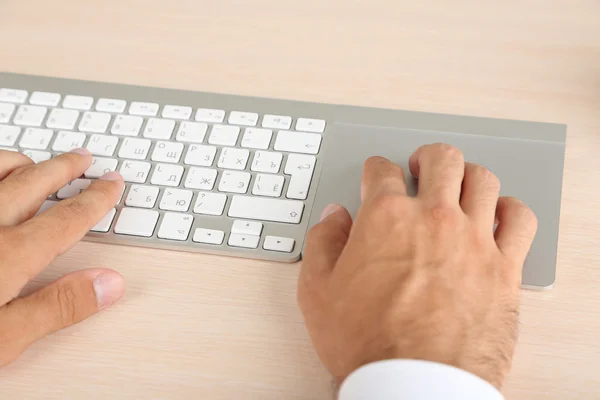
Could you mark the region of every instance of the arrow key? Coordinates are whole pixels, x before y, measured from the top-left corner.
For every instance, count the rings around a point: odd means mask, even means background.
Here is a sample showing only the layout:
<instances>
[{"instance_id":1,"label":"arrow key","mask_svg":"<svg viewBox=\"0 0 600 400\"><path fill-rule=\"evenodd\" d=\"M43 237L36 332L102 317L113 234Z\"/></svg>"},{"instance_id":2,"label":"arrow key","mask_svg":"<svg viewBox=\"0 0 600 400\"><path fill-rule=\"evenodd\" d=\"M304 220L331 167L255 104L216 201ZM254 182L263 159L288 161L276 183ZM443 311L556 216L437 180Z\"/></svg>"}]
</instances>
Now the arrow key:
<instances>
[{"instance_id":1,"label":"arrow key","mask_svg":"<svg viewBox=\"0 0 600 400\"><path fill-rule=\"evenodd\" d=\"M222 244L224 239L224 232L219 230L215 230L200 228L196 228L193 238L194 242L207 244L218 245Z\"/></svg>"},{"instance_id":2,"label":"arrow key","mask_svg":"<svg viewBox=\"0 0 600 400\"><path fill-rule=\"evenodd\" d=\"M260 236L263 228L263 224L259 222L255 221L235 220L232 227L231 232L240 234L245 235L249 235Z\"/></svg>"},{"instance_id":3,"label":"arrow key","mask_svg":"<svg viewBox=\"0 0 600 400\"><path fill-rule=\"evenodd\" d=\"M281 252L291 253L294 249L295 241L294 239L283 237L270 236L266 236L264 241L263 248L266 250Z\"/></svg>"},{"instance_id":4,"label":"arrow key","mask_svg":"<svg viewBox=\"0 0 600 400\"><path fill-rule=\"evenodd\" d=\"M237 247L254 249L258 247L259 239L260 241L260 236L254 235L249 235L231 232L228 242L228 245L232 247Z\"/></svg>"}]
</instances>

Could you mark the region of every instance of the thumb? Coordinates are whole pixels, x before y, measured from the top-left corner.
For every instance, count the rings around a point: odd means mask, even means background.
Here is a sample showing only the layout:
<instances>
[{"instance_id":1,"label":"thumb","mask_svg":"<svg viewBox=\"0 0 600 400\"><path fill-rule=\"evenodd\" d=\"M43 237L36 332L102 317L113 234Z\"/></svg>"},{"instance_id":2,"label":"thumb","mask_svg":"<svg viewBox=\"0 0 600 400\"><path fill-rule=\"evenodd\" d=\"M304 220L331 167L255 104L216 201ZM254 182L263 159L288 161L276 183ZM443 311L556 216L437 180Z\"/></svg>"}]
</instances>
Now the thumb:
<instances>
[{"instance_id":1,"label":"thumb","mask_svg":"<svg viewBox=\"0 0 600 400\"><path fill-rule=\"evenodd\" d=\"M125 285L123 277L115 271L104 269L89 269L69 274L28 296L16 299L0 309L0 367L16 359L29 345L51 333L77 323L83 320L116 302L123 294L125 290Z\"/></svg>"},{"instance_id":2,"label":"thumb","mask_svg":"<svg viewBox=\"0 0 600 400\"><path fill-rule=\"evenodd\" d=\"M325 208L321 216L321 221L308 232L305 248L303 254L302 270L312 275L320 275L329 273L334 267L348 240L352 224L352 218L346 209L342 205L331 204Z\"/></svg>"}]
</instances>

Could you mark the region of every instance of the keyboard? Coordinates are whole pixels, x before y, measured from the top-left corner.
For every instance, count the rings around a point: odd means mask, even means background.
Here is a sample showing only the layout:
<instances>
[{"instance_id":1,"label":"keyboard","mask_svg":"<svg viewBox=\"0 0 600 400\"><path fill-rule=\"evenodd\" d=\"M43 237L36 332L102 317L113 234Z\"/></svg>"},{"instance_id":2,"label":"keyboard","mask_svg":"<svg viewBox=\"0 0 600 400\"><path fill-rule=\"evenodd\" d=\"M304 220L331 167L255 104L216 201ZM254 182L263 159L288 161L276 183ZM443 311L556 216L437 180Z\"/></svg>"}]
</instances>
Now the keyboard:
<instances>
[{"instance_id":1,"label":"keyboard","mask_svg":"<svg viewBox=\"0 0 600 400\"><path fill-rule=\"evenodd\" d=\"M93 163L84 175L54 193L41 207L40 212L76 195L106 172L119 171L127 182L119 203L85 236L84 240L125 245L235 256L291 263L300 259L308 229L318 223L321 210L332 202L345 206L354 218L360 207L360 185L363 163L369 156L380 155L403 167L408 175L408 158L421 144L443 142L458 147L468 161L484 165L496 174L502 183L501 196L515 196L531 207L538 217L538 231L523 270L522 284L529 287L551 287L555 276L566 132L566 125L318 103L37 76L0 72L0 149L22 152L38 163L75 148L85 147L94 155ZM407 175L408 196L416 195L416 182Z\"/></svg>"},{"instance_id":2,"label":"keyboard","mask_svg":"<svg viewBox=\"0 0 600 400\"><path fill-rule=\"evenodd\" d=\"M121 200L88 234L87 238L110 242L191 251L209 252L272 260L292 261L298 259L299 249L302 245L311 204L308 200L316 168L320 162L322 138L327 132L328 124L325 118L300 113L258 112L249 104L245 108L223 107L223 102L212 103L203 99L169 102L159 88L136 95L129 89L127 97L105 87L102 94L91 84L83 85L40 77L28 79L28 85L4 85L0 75L0 149L21 152L37 163L77 148L86 148L93 154L93 163L83 176L67 184L45 202L40 212L80 193L95 179L110 171L120 171L126 183ZM53 83L48 91L48 81Z\"/></svg>"}]
</instances>

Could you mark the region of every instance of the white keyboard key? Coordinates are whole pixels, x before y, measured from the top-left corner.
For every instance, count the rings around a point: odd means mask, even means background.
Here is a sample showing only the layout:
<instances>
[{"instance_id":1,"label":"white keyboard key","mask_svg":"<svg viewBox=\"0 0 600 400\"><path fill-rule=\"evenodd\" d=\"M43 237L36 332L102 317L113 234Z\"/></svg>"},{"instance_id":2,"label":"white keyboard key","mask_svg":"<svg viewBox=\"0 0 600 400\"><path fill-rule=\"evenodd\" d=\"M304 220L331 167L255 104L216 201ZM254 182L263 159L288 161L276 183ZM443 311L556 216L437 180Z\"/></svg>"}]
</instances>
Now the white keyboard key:
<instances>
[{"instance_id":1,"label":"white keyboard key","mask_svg":"<svg viewBox=\"0 0 600 400\"><path fill-rule=\"evenodd\" d=\"M255 221L235 220L232 226L231 233L260 236L263 228L263 224Z\"/></svg>"},{"instance_id":2,"label":"white keyboard key","mask_svg":"<svg viewBox=\"0 0 600 400\"><path fill-rule=\"evenodd\" d=\"M13 123L16 125L40 127L46 115L47 111L47 107L37 106L24 105L19 107L13 119Z\"/></svg>"},{"instance_id":3,"label":"white keyboard key","mask_svg":"<svg viewBox=\"0 0 600 400\"><path fill-rule=\"evenodd\" d=\"M91 230L93 232L100 232L105 233L109 231L113 221L116 214L116 208L115 210L114 208L109 211L105 217L94 226Z\"/></svg>"},{"instance_id":4,"label":"white keyboard key","mask_svg":"<svg viewBox=\"0 0 600 400\"><path fill-rule=\"evenodd\" d=\"M123 177L126 182L141 183L145 183L147 179L150 170L151 164L147 162L131 161L126 160L122 162L122 163L119 171Z\"/></svg>"},{"instance_id":5,"label":"white keyboard key","mask_svg":"<svg viewBox=\"0 0 600 400\"><path fill-rule=\"evenodd\" d=\"M159 205L159 208L163 210L176 211L186 212L189 208L193 197L193 192L188 190L174 189L169 189L165 189Z\"/></svg>"},{"instance_id":6,"label":"white keyboard key","mask_svg":"<svg viewBox=\"0 0 600 400\"><path fill-rule=\"evenodd\" d=\"M201 228L197 228L192 239L194 242L208 244L219 245L223 243L224 237L224 232L219 230L214 230Z\"/></svg>"},{"instance_id":7,"label":"white keyboard key","mask_svg":"<svg viewBox=\"0 0 600 400\"><path fill-rule=\"evenodd\" d=\"M141 127L143 123L143 118L138 116L117 115L112 125L111 132L113 135L136 136L139 134Z\"/></svg>"},{"instance_id":8,"label":"white keyboard key","mask_svg":"<svg viewBox=\"0 0 600 400\"><path fill-rule=\"evenodd\" d=\"M294 249L295 241L294 239L283 237L270 236L266 236L264 241L263 248L266 250L281 252L291 253Z\"/></svg>"},{"instance_id":9,"label":"white keyboard key","mask_svg":"<svg viewBox=\"0 0 600 400\"><path fill-rule=\"evenodd\" d=\"M40 208L37 212L36 215L37 215L41 214L54 206L59 204L60 203L59 201L49 200L45 200Z\"/></svg>"},{"instance_id":10,"label":"white keyboard key","mask_svg":"<svg viewBox=\"0 0 600 400\"><path fill-rule=\"evenodd\" d=\"M15 89L5 88L0 88L0 102L23 103L26 101L28 95L27 91Z\"/></svg>"},{"instance_id":11,"label":"white keyboard key","mask_svg":"<svg viewBox=\"0 0 600 400\"><path fill-rule=\"evenodd\" d=\"M266 128L281 130L287 130L291 128L292 120L291 116L267 115L263 116L262 127Z\"/></svg>"},{"instance_id":12,"label":"white keyboard key","mask_svg":"<svg viewBox=\"0 0 600 400\"><path fill-rule=\"evenodd\" d=\"M125 110L127 104L125 100L115 99L100 98L97 102L95 107L97 112L116 113L123 113Z\"/></svg>"},{"instance_id":13,"label":"white keyboard key","mask_svg":"<svg viewBox=\"0 0 600 400\"><path fill-rule=\"evenodd\" d=\"M274 150L279 151L313 154L318 154L322 137L320 134L287 131L279 131L274 146Z\"/></svg>"},{"instance_id":14,"label":"white keyboard key","mask_svg":"<svg viewBox=\"0 0 600 400\"><path fill-rule=\"evenodd\" d=\"M53 144L52 150L56 152L68 152L74 149L83 147L86 137L85 133L66 131L59 131Z\"/></svg>"},{"instance_id":15,"label":"white keyboard key","mask_svg":"<svg viewBox=\"0 0 600 400\"><path fill-rule=\"evenodd\" d=\"M265 174L258 174L256 178L252 192L253 195L261 196L276 197L280 197L285 180L283 176L279 175Z\"/></svg>"},{"instance_id":16,"label":"white keyboard key","mask_svg":"<svg viewBox=\"0 0 600 400\"><path fill-rule=\"evenodd\" d=\"M98 133L105 133L109 125L111 119L111 115L106 113L94 112L85 112L79 124L79 131L83 132Z\"/></svg>"},{"instance_id":17,"label":"white keyboard key","mask_svg":"<svg viewBox=\"0 0 600 400\"><path fill-rule=\"evenodd\" d=\"M57 93L41 92L33 92L29 100L29 104L50 107L55 107L59 104L61 99L61 95Z\"/></svg>"},{"instance_id":18,"label":"white keyboard key","mask_svg":"<svg viewBox=\"0 0 600 400\"><path fill-rule=\"evenodd\" d=\"M53 155L49 152L33 150L24 150L22 153L27 156L35 162L33 163L37 163L49 160L52 156Z\"/></svg>"},{"instance_id":19,"label":"white keyboard key","mask_svg":"<svg viewBox=\"0 0 600 400\"><path fill-rule=\"evenodd\" d=\"M278 174L283 157L284 156L280 153L264 151L257 151L254 156L251 168L252 171L261 172L274 173Z\"/></svg>"},{"instance_id":20,"label":"white keyboard key","mask_svg":"<svg viewBox=\"0 0 600 400\"><path fill-rule=\"evenodd\" d=\"M240 132L240 128L236 126L222 125L213 125L209 139L208 143L212 145L229 146L235 146Z\"/></svg>"},{"instance_id":21,"label":"white keyboard key","mask_svg":"<svg viewBox=\"0 0 600 400\"><path fill-rule=\"evenodd\" d=\"M229 124L249 126L256 126L257 123L260 116L256 113L246 112L232 111L229 116L228 121Z\"/></svg>"},{"instance_id":22,"label":"white keyboard key","mask_svg":"<svg viewBox=\"0 0 600 400\"><path fill-rule=\"evenodd\" d=\"M207 123L187 122L182 122L179 126L176 136L176 140L180 142L197 143L203 143L208 127Z\"/></svg>"},{"instance_id":23,"label":"white keyboard key","mask_svg":"<svg viewBox=\"0 0 600 400\"><path fill-rule=\"evenodd\" d=\"M0 145L0 150L16 152L18 152L18 149L14 148L6 147L1 147Z\"/></svg>"},{"instance_id":24,"label":"white keyboard key","mask_svg":"<svg viewBox=\"0 0 600 400\"><path fill-rule=\"evenodd\" d=\"M128 206L144 208L153 208L157 200L159 193L159 187L140 185L132 185L130 189L127 197L125 201L125 205Z\"/></svg>"},{"instance_id":25,"label":"white keyboard key","mask_svg":"<svg viewBox=\"0 0 600 400\"><path fill-rule=\"evenodd\" d=\"M145 160L150 150L151 145L151 141L146 139L130 138L125 138L119 150L118 157L123 158L141 160Z\"/></svg>"},{"instance_id":26,"label":"white keyboard key","mask_svg":"<svg viewBox=\"0 0 600 400\"><path fill-rule=\"evenodd\" d=\"M209 167L213 164L216 153L217 148L212 146L196 145L190 145L186 154L184 161L184 163L188 165L203 166Z\"/></svg>"},{"instance_id":27,"label":"white keyboard key","mask_svg":"<svg viewBox=\"0 0 600 400\"><path fill-rule=\"evenodd\" d=\"M220 168L228 169L245 170L249 156L249 151L245 149L233 148L224 148L221 152L217 165Z\"/></svg>"},{"instance_id":28,"label":"white keyboard key","mask_svg":"<svg viewBox=\"0 0 600 400\"><path fill-rule=\"evenodd\" d=\"M152 161L161 162L178 163L180 159L184 149L184 145L181 143L168 142L162 141L158 141L155 146L151 158Z\"/></svg>"},{"instance_id":29,"label":"white keyboard key","mask_svg":"<svg viewBox=\"0 0 600 400\"><path fill-rule=\"evenodd\" d=\"M225 110L209 109L201 109L203 108L197 110L195 117L195 120L199 122L218 123L223 123L225 115Z\"/></svg>"},{"instance_id":30,"label":"white keyboard key","mask_svg":"<svg viewBox=\"0 0 600 400\"><path fill-rule=\"evenodd\" d=\"M9 103L0 103L0 123L8 123L13 113L16 108L17 107L13 104Z\"/></svg>"},{"instance_id":31,"label":"white keyboard key","mask_svg":"<svg viewBox=\"0 0 600 400\"><path fill-rule=\"evenodd\" d=\"M120 234L149 237L153 235L154 230L159 217L159 212L154 210L146 210L142 209L126 207L122 209L114 229L115 233Z\"/></svg>"},{"instance_id":32,"label":"white keyboard key","mask_svg":"<svg viewBox=\"0 0 600 400\"><path fill-rule=\"evenodd\" d=\"M237 218L268 221L295 224L300 223L304 207L304 202L293 200L274 199L261 197L234 195L229 209L228 216L233 218Z\"/></svg>"},{"instance_id":33,"label":"white keyboard key","mask_svg":"<svg viewBox=\"0 0 600 400\"><path fill-rule=\"evenodd\" d=\"M219 192L242 193L246 193L251 177L250 173L246 172L228 171L224 171L221 177L218 188Z\"/></svg>"},{"instance_id":34,"label":"white keyboard key","mask_svg":"<svg viewBox=\"0 0 600 400\"><path fill-rule=\"evenodd\" d=\"M184 182L184 187L192 189L199 189L209 191L213 189L216 180L217 174L217 170L213 169L197 167L190 167L187 176Z\"/></svg>"},{"instance_id":35,"label":"white keyboard key","mask_svg":"<svg viewBox=\"0 0 600 400\"><path fill-rule=\"evenodd\" d=\"M91 166L85 171L84 176L87 178L98 178L107 173L112 171L116 171L118 163L117 159L98 157L94 157Z\"/></svg>"},{"instance_id":36,"label":"white keyboard key","mask_svg":"<svg viewBox=\"0 0 600 400\"><path fill-rule=\"evenodd\" d=\"M114 152L117 147L119 139L117 137L95 134L90 137L87 145L87 149L94 155L107 156L113 156Z\"/></svg>"},{"instance_id":37,"label":"white keyboard key","mask_svg":"<svg viewBox=\"0 0 600 400\"><path fill-rule=\"evenodd\" d=\"M287 174L292 175L288 188L286 196L289 198L303 200L307 198L307 197L311 182L316 161L315 156L296 154L289 154L284 172Z\"/></svg>"},{"instance_id":38,"label":"white keyboard key","mask_svg":"<svg viewBox=\"0 0 600 400\"><path fill-rule=\"evenodd\" d=\"M304 174L298 174L291 177L286 196L291 199L305 200L307 198L312 178L312 175Z\"/></svg>"},{"instance_id":39,"label":"white keyboard key","mask_svg":"<svg viewBox=\"0 0 600 400\"><path fill-rule=\"evenodd\" d=\"M182 106L167 105L163 107L162 116L163 118L180 119L186 120L190 118L192 113L192 107Z\"/></svg>"},{"instance_id":40,"label":"white keyboard key","mask_svg":"<svg viewBox=\"0 0 600 400\"><path fill-rule=\"evenodd\" d=\"M68 95L64 98L62 106L65 108L86 111L91 109L94 101L92 97L82 96Z\"/></svg>"},{"instance_id":41,"label":"white keyboard key","mask_svg":"<svg viewBox=\"0 0 600 400\"><path fill-rule=\"evenodd\" d=\"M226 194L208 192L204 193L199 191L196 201L193 212L197 214L216 215L222 215L224 210L227 198Z\"/></svg>"},{"instance_id":42,"label":"white keyboard key","mask_svg":"<svg viewBox=\"0 0 600 400\"><path fill-rule=\"evenodd\" d=\"M194 219L191 215L176 213L169 213L164 214L157 236L162 239L167 239L181 241L187 240Z\"/></svg>"},{"instance_id":43,"label":"white keyboard key","mask_svg":"<svg viewBox=\"0 0 600 400\"><path fill-rule=\"evenodd\" d=\"M179 186L184 171L184 167L179 165L161 164L157 164L154 170L151 180L151 184L156 185L170 186L173 187Z\"/></svg>"},{"instance_id":44,"label":"white keyboard key","mask_svg":"<svg viewBox=\"0 0 600 400\"><path fill-rule=\"evenodd\" d=\"M272 131L268 129L256 128L246 128L241 142L241 146L246 148L261 149L266 150L269 148L272 136Z\"/></svg>"},{"instance_id":45,"label":"white keyboard key","mask_svg":"<svg viewBox=\"0 0 600 400\"><path fill-rule=\"evenodd\" d=\"M155 118L150 118L148 121L144 130L143 136L147 138L156 139L161 139L168 140L171 138L175 125L175 121L171 120Z\"/></svg>"},{"instance_id":46,"label":"white keyboard key","mask_svg":"<svg viewBox=\"0 0 600 400\"><path fill-rule=\"evenodd\" d=\"M52 130L47 129L31 128L26 128L19 142L19 146L23 148L32 149L43 150L47 149L49 144L52 140L53 134Z\"/></svg>"},{"instance_id":47,"label":"white keyboard key","mask_svg":"<svg viewBox=\"0 0 600 400\"><path fill-rule=\"evenodd\" d=\"M155 103L137 102L131 102L129 109L129 114L131 115L146 116L153 117L157 115L159 109L159 105Z\"/></svg>"},{"instance_id":48,"label":"white keyboard key","mask_svg":"<svg viewBox=\"0 0 600 400\"><path fill-rule=\"evenodd\" d=\"M308 174L312 175L315 165L316 161L316 157L311 155L294 154L290 154L287 159L286 165L283 173L290 175L303 174Z\"/></svg>"},{"instance_id":49,"label":"white keyboard key","mask_svg":"<svg viewBox=\"0 0 600 400\"><path fill-rule=\"evenodd\" d=\"M21 130L21 128L15 126L7 125L0 125L0 146L13 146L16 142Z\"/></svg>"},{"instance_id":50,"label":"white keyboard key","mask_svg":"<svg viewBox=\"0 0 600 400\"><path fill-rule=\"evenodd\" d=\"M249 248L253 249L258 247L259 239L260 241L260 236L248 235L233 233L231 233L229 237L228 244L229 246L234 247Z\"/></svg>"},{"instance_id":51,"label":"white keyboard key","mask_svg":"<svg viewBox=\"0 0 600 400\"><path fill-rule=\"evenodd\" d=\"M296 122L296 130L299 131L309 132L316 133L323 133L325 129L326 123L324 120L318 119L298 118Z\"/></svg>"},{"instance_id":52,"label":"white keyboard key","mask_svg":"<svg viewBox=\"0 0 600 400\"><path fill-rule=\"evenodd\" d=\"M78 195L86 189L91 183L90 179L75 179L66 185L57 192L57 198L61 199L65 199L74 197Z\"/></svg>"},{"instance_id":53,"label":"white keyboard key","mask_svg":"<svg viewBox=\"0 0 600 400\"><path fill-rule=\"evenodd\" d=\"M58 108L55 108L51 110L46 123L46 127L51 129L64 130L73 130L77 121L79 117L79 112L75 110L70 110Z\"/></svg>"}]
</instances>

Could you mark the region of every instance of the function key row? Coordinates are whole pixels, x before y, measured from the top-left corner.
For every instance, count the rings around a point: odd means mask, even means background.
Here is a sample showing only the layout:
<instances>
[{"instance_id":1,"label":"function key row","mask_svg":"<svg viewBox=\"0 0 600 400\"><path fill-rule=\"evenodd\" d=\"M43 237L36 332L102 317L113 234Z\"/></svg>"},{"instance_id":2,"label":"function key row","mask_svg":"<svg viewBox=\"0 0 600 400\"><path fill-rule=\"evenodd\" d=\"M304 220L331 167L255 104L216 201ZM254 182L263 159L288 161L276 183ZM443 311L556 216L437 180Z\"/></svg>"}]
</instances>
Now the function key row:
<instances>
[{"instance_id":1,"label":"function key row","mask_svg":"<svg viewBox=\"0 0 600 400\"><path fill-rule=\"evenodd\" d=\"M62 101L62 108L81 111L90 111L93 107L94 99L88 96L66 95ZM33 92L29 98L30 106L57 107L61 101L61 95L57 93L41 92ZM158 103L142 102L131 102L127 114L144 117L158 117L160 107ZM226 122L233 125L250 126L257 126L260 118L259 114L251 112L231 111ZM127 108L126 100L101 98L96 103L95 110L99 112L116 113L124 113ZM292 128L292 117L279 115L265 114L262 123L262 128L287 130ZM200 108L196 110L195 120L199 122L214 123L224 123L226 114L225 110ZM188 120L192 117L193 109L188 106L165 105L160 115L164 118L183 120ZM297 118L295 127L297 131L316 133L323 133L327 124L323 119ZM0 88L0 103L22 104L26 103L28 95L27 91L15 89ZM8 104L0 105L5 108L3 112L8 113ZM14 110L14 104L11 109Z\"/></svg>"}]
</instances>

